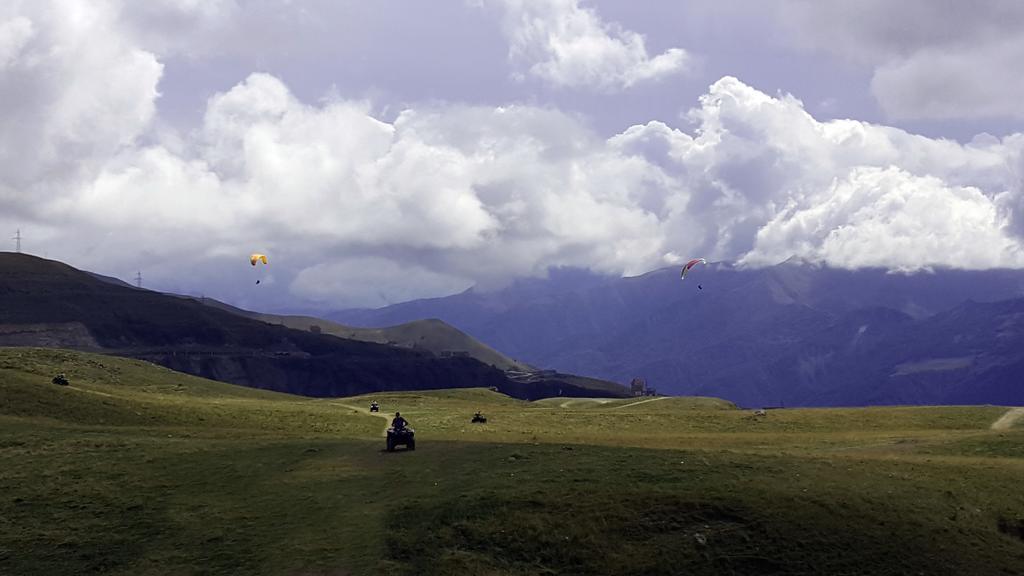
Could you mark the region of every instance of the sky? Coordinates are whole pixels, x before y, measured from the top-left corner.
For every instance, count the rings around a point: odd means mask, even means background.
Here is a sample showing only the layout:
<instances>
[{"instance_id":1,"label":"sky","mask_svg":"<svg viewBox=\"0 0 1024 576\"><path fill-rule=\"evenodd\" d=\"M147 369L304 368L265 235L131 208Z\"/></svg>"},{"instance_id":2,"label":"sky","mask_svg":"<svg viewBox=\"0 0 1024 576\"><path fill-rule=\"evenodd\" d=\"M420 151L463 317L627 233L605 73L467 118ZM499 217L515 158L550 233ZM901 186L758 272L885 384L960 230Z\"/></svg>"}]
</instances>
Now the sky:
<instances>
[{"instance_id":1,"label":"sky","mask_svg":"<svg viewBox=\"0 0 1024 576\"><path fill-rule=\"evenodd\" d=\"M0 228L11 239L20 230L23 251L133 282L137 272L151 289L212 297L247 308L271 312L338 310L497 288L517 278L544 276L552 267L577 267L608 275L634 275L697 257L763 267L796 257L837 267L884 267L893 270L1024 268L1024 23L1024 4L1015 0L777 1L383 0L378 2L319 0L8 0L0 4ZM252 251L268 254L267 266L248 264Z\"/></svg>"}]
</instances>

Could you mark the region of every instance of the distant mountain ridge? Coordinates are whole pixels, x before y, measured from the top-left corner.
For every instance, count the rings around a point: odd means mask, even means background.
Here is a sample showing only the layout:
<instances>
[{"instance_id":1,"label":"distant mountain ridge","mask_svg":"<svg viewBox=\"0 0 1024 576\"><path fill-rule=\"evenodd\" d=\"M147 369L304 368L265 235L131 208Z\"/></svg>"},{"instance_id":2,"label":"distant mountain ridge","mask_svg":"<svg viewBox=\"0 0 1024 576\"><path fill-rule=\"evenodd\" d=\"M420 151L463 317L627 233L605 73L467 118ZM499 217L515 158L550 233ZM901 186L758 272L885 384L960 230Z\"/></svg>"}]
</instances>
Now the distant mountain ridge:
<instances>
[{"instance_id":1,"label":"distant mountain ridge","mask_svg":"<svg viewBox=\"0 0 1024 576\"><path fill-rule=\"evenodd\" d=\"M413 349L424 349L440 357L468 356L504 371L517 371L536 372L536 368L525 363L517 361L478 341L439 319L426 319L380 328L362 328L348 326L322 318L302 315L284 315L255 312L238 308L211 298L200 298L201 303L257 320L294 329L332 335L337 337Z\"/></svg>"},{"instance_id":2,"label":"distant mountain ridge","mask_svg":"<svg viewBox=\"0 0 1024 576\"><path fill-rule=\"evenodd\" d=\"M438 357L429 351L353 340L276 325L203 304L195 299L143 290L75 269L62 263L22 254L0 253L0 345L65 347L104 352L148 360L180 371L230 383L311 396L342 396L376 391L470 387L492 387L517 397L530 399L554 395L624 395L623 387L589 389L575 382L549 378L527 383L508 378L501 370L468 356Z\"/></svg>"},{"instance_id":3,"label":"distant mountain ridge","mask_svg":"<svg viewBox=\"0 0 1024 576\"><path fill-rule=\"evenodd\" d=\"M364 326L393 324L423 317L438 317L488 344L529 363L621 382L640 376L664 393L719 396L746 406L977 403L1024 404L1024 315L1016 312L1024 303L1024 270L973 271L942 269L912 273L892 273L879 269L844 270L793 260L772 267L748 270L725 263L709 263L681 282L677 268L667 268L630 278L603 278L576 271L555 271L551 278L519 281L500 291L483 293L472 290L444 298L413 301L375 310L347 310L330 315L343 323Z\"/></svg>"}]
</instances>

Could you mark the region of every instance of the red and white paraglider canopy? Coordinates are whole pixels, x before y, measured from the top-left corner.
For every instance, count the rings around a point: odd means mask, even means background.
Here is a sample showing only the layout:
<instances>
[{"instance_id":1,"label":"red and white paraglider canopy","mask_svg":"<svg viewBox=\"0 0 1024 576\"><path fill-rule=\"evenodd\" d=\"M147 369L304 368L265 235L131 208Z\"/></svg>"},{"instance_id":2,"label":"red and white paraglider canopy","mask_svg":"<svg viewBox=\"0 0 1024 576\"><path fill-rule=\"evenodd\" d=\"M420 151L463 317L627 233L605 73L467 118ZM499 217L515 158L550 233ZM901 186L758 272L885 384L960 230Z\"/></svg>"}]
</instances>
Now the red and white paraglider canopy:
<instances>
[{"instance_id":1,"label":"red and white paraglider canopy","mask_svg":"<svg viewBox=\"0 0 1024 576\"><path fill-rule=\"evenodd\" d=\"M704 258L697 258L689 261L683 266L681 273L681 278L685 279L690 270L691 269L698 264L708 264Z\"/></svg>"}]
</instances>

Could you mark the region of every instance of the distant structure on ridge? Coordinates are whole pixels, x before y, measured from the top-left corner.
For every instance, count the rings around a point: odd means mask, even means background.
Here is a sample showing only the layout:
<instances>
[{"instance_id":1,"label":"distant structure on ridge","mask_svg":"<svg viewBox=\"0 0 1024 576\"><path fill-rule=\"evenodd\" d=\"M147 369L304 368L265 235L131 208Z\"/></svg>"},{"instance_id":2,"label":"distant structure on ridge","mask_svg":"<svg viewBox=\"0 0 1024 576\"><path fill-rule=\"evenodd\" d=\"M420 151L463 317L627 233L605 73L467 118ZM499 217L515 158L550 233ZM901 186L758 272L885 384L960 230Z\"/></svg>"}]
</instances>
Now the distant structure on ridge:
<instances>
[{"instance_id":1,"label":"distant structure on ridge","mask_svg":"<svg viewBox=\"0 0 1024 576\"><path fill-rule=\"evenodd\" d=\"M656 389L647 387L647 382L642 378L636 377L631 380L630 386L631 394L636 397L643 396L656 396L657 393Z\"/></svg>"},{"instance_id":2,"label":"distant structure on ridge","mask_svg":"<svg viewBox=\"0 0 1024 576\"><path fill-rule=\"evenodd\" d=\"M22 237L20 233L20 229L21 228L17 229L16 234L13 238L16 242L16 253L21 253L21 243Z\"/></svg>"}]
</instances>

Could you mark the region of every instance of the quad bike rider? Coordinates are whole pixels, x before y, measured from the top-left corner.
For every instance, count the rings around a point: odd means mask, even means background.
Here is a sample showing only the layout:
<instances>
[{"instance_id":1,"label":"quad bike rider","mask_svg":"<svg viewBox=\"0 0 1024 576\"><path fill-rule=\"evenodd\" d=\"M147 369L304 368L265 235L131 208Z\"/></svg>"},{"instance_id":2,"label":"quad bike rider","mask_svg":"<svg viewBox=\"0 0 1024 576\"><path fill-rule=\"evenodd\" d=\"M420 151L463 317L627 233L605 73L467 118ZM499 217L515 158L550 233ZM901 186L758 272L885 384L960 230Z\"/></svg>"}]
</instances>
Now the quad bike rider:
<instances>
[{"instance_id":1,"label":"quad bike rider","mask_svg":"<svg viewBox=\"0 0 1024 576\"><path fill-rule=\"evenodd\" d=\"M407 450L415 450L414 430L408 427L408 422L401 416L399 412L396 412L391 426L387 431L387 451L394 451L395 447L403 444Z\"/></svg>"},{"instance_id":2,"label":"quad bike rider","mask_svg":"<svg viewBox=\"0 0 1024 576\"><path fill-rule=\"evenodd\" d=\"M481 412L477 411L473 417L471 421L473 423L485 423L487 422L487 418L482 415Z\"/></svg>"},{"instance_id":3,"label":"quad bike rider","mask_svg":"<svg viewBox=\"0 0 1024 576\"><path fill-rule=\"evenodd\" d=\"M372 414L373 413L379 412L379 405L377 401L372 401L370 405L369 410Z\"/></svg>"}]
</instances>

